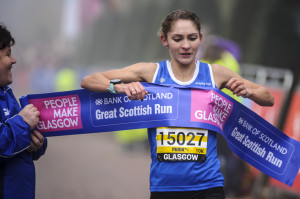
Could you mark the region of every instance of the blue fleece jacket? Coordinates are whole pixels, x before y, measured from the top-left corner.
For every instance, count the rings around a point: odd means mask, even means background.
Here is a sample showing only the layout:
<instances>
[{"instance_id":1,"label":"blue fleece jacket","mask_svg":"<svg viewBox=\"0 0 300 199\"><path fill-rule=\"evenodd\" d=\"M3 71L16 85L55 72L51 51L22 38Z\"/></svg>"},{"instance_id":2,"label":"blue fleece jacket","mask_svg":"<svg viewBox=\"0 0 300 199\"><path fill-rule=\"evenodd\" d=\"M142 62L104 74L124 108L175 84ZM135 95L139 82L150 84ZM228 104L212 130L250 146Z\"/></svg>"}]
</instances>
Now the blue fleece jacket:
<instances>
[{"instance_id":1,"label":"blue fleece jacket","mask_svg":"<svg viewBox=\"0 0 300 199\"><path fill-rule=\"evenodd\" d=\"M8 86L3 89L0 89L0 199L35 199L35 170L33 160L37 160L40 156L44 154L47 147L47 141L46 138L43 147L34 153L28 153L26 150L30 144L31 130L29 125L18 114L21 109L12 91Z\"/></svg>"}]
</instances>

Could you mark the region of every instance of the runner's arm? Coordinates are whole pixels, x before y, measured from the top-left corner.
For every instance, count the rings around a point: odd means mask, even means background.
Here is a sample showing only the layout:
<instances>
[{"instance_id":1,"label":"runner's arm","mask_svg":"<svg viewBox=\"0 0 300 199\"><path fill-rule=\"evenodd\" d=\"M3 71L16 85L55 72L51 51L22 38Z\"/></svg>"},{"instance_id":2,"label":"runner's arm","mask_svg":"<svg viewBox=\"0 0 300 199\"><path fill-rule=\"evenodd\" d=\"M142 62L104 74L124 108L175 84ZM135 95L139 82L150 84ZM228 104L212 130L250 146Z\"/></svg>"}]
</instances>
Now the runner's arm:
<instances>
[{"instance_id":1,"label":"runner's arm","mask_svg":"<svg viewBox=\"0 0 300 199\"><path fill-rule=\"evenodd\" d=\"M156 63L138 63L121 69L117 69L104 72L100 73L95 73L88 76L84 77L81 83L81 87L88 89L95 92L106 92L110 85L110 80L115 79L121 79L123 83L121 84L116 84L113 89L118 93L122 94L126 94L130 98L136 100L143 99L146 93L145 89L139 82L151 82L155 72L157 66Z\"/></svg>"},{"instance_id":2,"label":"runner's arm","mask_svg":"<svg viewBox=\"0 0 300 199\"><path fill-rule=\"evenodd\" d=\"M248 98L252 100L256 103L262 106L273 106L274 102L274 98L266 88L262 86L250 81L243 78L229 69L223 66L217 64L213 64L212 69L214 76L215 81L218 87L218 88L223 89L221 88L226 88L232 91L234 95L245 97L243 98Z\"/></svg>"}]
</instances>

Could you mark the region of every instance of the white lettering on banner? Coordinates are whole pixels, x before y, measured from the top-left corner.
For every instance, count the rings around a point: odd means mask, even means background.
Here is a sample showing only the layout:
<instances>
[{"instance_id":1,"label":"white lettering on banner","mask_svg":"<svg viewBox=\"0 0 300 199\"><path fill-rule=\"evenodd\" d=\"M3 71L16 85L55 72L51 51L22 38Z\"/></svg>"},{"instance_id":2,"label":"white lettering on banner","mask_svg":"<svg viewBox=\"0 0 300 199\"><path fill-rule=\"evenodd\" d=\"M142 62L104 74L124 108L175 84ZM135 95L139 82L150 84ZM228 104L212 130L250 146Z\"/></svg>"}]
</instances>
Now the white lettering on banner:
<instances>
[{"instance_id":1,"label":"white lettering on banner","mask_svg":"<svg viewBox=\"0 0 300 199\"><path fill-rule=\"evenodd\" d=\"M172 106L162 106L159 104L155 104L155 114L171 113L172 113Z\"/></svg>"},{"instance_id":2,"label":"white lettering on banner","mask_svg":"<svg viewBox=\"0 0 300 199\"><path fill-rule=\"evenodd\" d=\"M279 169L282 165L283 161L280 159L275 157L273 153L271 152L269 152L266 158L266 160L275 166L279 167Z\"/></svg>"},{"instance_id":3,"label":"white lettering on banner","mask_svg":"<svg viewBox=\"0 0 300 199\"><path fill-rule=\"evenodd\" d=\"M243 118L241 116L238 121L239 124L244 128L250 132L254 135L256 136L259 135L258 138L263 141L263 142L267 144L272 148L278 151L282 154L287 154L288 151L286 147L282 146L277 143L271 138L265 134L263 133L248 122ZM235 130L234 128L233 133Z\"/></svg>"},{"instance_id":4,"label":"white lettering on banner","mask_svg":"<svg viewBox=\"0 0 300 199\"><path fill-rule=\"evenodd\" d=\"M173 98L173 94L171 93L159 93L153 94L155 93L151 93L147 95L146 95L144 99L145 100L150 100L165 99L171 99Z\"/></svg>"},{"instance_id":5,"label":"white lettering on banner","mask_svg":"<svg viewBox=\"0 0 300 199\"><path fill-rule=\"evenodd\" d=\"M115 104L122 103L121 97L113 97L111 98L104 98L104 100L103 100L105 105L111 104Z\"/></svg>"},{"instance_id":6,"label":"white lettering on banner","mask_svg":"<svg viewBox=\"0 0 300 199\"><path fill-rule=\"evenodd\" d=\"M249 136L244 136L246 135L240 132L239 132L237 127L235 127L231 134L231 136L235 138L235 139L241 143L256 154L261 157L264 158L266 151L265 147L262 148L260 144L256 142L251 141L249 138Z\"/></svg>"},{"instance_id":7,"label":"white lettering on banner","mask_svg":"<svg viewBox=\"0 0 300 199\"><path fill-rule=\"evenodd\" d=\"M139 106L134 106L133 108L129 108L127 109L123 107L119 107L119 113L115 107L113 110L106 111L102 111L99 109L96 110L95 115L96 113L96 118L97 120L108 119L113 119L118 118L118 115L120 118L127 117L140 116L147 115L151 115L152 113L152 108L148 105L145 107L141 105Z\"/></svg>"},{"instance_id":8,"label":"white lettering on banner","mask_svg":"<svg viewBox=\"0 0 300 199\"><path fill-rule=\"evenodd\" d=\"M239 124L244 128L250 132L254 135L257 135L261 132L251 124L244 119L245 118L240 117L238 121Z\"/></svg>"},{"instance_id":9,"label":"white lettering on banner","mask_svg":"<svg viewBox=\"0 0 300 199\"><path fill-rule=\"evenodd\" d=\"M251 132L253 133L251 134L257 135L261 132L256 128L253 128Z\"/></svg>"},{"instance_id":10,"label":"white lettering on banner","mask_svg":"<svg viewBox=\"0 0 300 199\"><path fill-rule=\"evenodd\" d=\"M225 112L230 113L230 109L232 108L231 105L232 104L230 104L224 99L218 95L212 92L211 95L211 101L215 103L218 107L224 110Z\"/></svg>"},{"instance_id":11,"label":"white lettering on banner","mask_svg":"<svg viewBox=\"0 0 300 199\"><path fill-rule=\"evenodd\" d=\"M161 100L165 99L169 100L173 98L173 94L171 93L151 93L147 95L146 94L143 100ZM131 100L126 96L125 95L123 99L124 101L125 102L131 102Z\"/></svg>"},{"instance_id":12,"label":"white lettering on banner","mask_svg":"<svg viewBox=\"0 0 300 199\"><path fill-rule=\"evenodd\" d=\"M287 154L288 151L287 148L286 148L282 146L277 143L273 142L275 141L263 133L261 133L259 137L259 139L260 139L267 144L272 148L278 151L283 154Z\"/></svg>"},{"instance_id":13,"label":"white lettering on banner","mask_svg":"<svg viewBox=\"0 0 300 199\"><path fill-rule=\"evenodd\" d=\"M39 121L38 125L37 126L38 129L41 130L53 129L69 127L74 127L78 126L78 117L77 117L74 119L68 118L53 120Z\"/></svg>"},{"instance_id":14,"label":"white lettering on banner","mask_svg":"<svg viewBox=\"0 0 300 199\"><path fill-rule=\"evenodd\" d=\"M45 107L45 109L48 109L47 114L41 114L41 119L38 124L37 127L40 131L45 130L60 129L69 128L74 129L74 127L78 127L79 123L80 119L80 113L79 109L80 107L78 103L79 101L77 97L65 96L64 97L56 99L47 99L43 100L43 103Z\"/></svg>"},{"instance_id":15,"label":"white lettering on banner","mask_svg":"<svg viewBox=\"0 0 300 199\"><path fill-rule=\"evenodd\" d=\"M252 131L253 126L246 121L244 121L243 126L243 127L249 131Z\"/></svg>"},{"instance_id":16,"label":"white lettering on banner","mask_svg":"<svg viewBox=\"0 0 300 199\"><path fill-rule=\"evenodd\" d=\"M73 107L69 108L59 109L54 109L54 118L69 117L73 117L78 116L78 107Z\"/></svg>"},{"instance_id":17,"label":"white lettering on banner","mask_svg":"<svg viewBox=\"0 0 300 199\"><path fill-rule=\"evenodd\" d=\"M221 130L223 127L223 123L221 123L218 119L217 115L210 112L209 111L208 115L206 111L198 110L195 113L195 118L199 119L200 120L204 120L209 121L215 123L220 126Z\"/></svg>"},{"instance_id":18,"label":"white lettering on banner","mask_svg":"<svg viewBox=\"0 0 300 199\"><path fill-rule=\"evenodd\" d=\"M96 110L96 118L97 120L106 119L110 119L117 118L117 110L115 107L113 110L109 111L102 111L99 109Z\"/></svg>"},{"instance_id":19,"label":"white lettering on banner","mask_svg":"<svg viewBox=\"0 0 300 199\"><path fill-rule=\"evenodd\" d=\"M151 115L152 113L152 108L148 105L145 107L141 105L139 106L133 106L135 107L128 109L123 108L125 107L120 107L119 110L120 114L119 112L119 117L129 117L136 116Z\"/></svg>"},{"instance_id":20,"label":"white lettering on banner","mask_svg":"<svg viewBox=\"0 0 300 199\"><path fill-rule=\"evenodd\" d=\"M141 105L139 106L135 106L131 108L120 107L118 111L115 107L113 110L109 110L103 111L99 109L98 108L95 112L95 115L97 120L108 119L114 119L119 117L122 118L139 116L152 115L153 111L152 107L149 105L145 106ZM154 114L172 114L173 112L173 107L171 106L163 106L159 104L155 104L154 107ZM56 113L57 115L59 114L57 113Z\"/></svg>"},{"instance_id":21,"label":"white lettering on banner","mask_svg":"<svg viewBox=\"0 0 300 199\"><path fill-rule=\"evenodd\" d=\"M214 112L217 117L218 115L218 119L222 122L224 123L226 121L224 121L227 117L228 115L229 114L222 110L221 107L217 106L214 106L213 109Z\"/></svg>"},{"instance_id":22,"label":"white lettering on banner","mask_svg":"<svg viewBox=\"0 0 300 199\"><path fill-rule=\"evenodd\" d=\"M232 108L232 104L229 103L226 98L223 98L223 96L217 94L213 92L212 91L210 102L211 100L212 109L205 109L204 107L204 110L195 110L194 115L195 119L200 120L204 120L210 123L214 123L220 127L222 130L223 128L223 126L229 116L230 113Z\"/></svg>"},{"instance_id":23,"label":"white lettering on banner","mask_svg":"<svg viewBox=\"0 0 300 199\"><path fill-rule=\"evenodd\" d=\"M72 97L70 98L66 98L51 100L45 100L44 103L47 110L49 107L53 109L58 108L74 106L78 106L77 102L76 97Z\"/></svg>"},{"instance_id":24,"label":"white lettering on banner","mask_svg":"<svg viewBox=\"0 0 300 199\"><path fill-rule=\"evenodd\" d=\"M260 139L267 144L269 144L269 145L273 143L273 139L272 139L263 133L261 133L259 137L259 139Z\"/></svg>"},{"instance_id":25,"label":"white lettering on banner","mask_svg":"<svg viewBox=\"0 0 300 199\"><path fill-rule=\"evenodd\" d=\"M232 131L231 136L233 137L240 142L242 142L242 141L245 136L246 135L239 132L237 127Z\"/></svg>"},{"instance_id":26,"label":"white lettering on banner","mask_svg":"<svg viewBox=\"0 0 300 199\"><path fill-rule=\"evenodd\" d=\"M236 140L240 142L246 147L252 151L259 156L263 158L264 158L266 154L266 150L265 147L260 147L262 146L258 143L249 139L249 136L245 136L245 134L239 132L237 127L236 126L232 132L231 131L231 136L235 138ZM270 150L267 155L266 160L275 166L276 166L280 168L282 165L283 161L280 159L274 156L274 155ZM283 154L285 154L287 153L287 149L283 147L272 147L270 144L270 146ZM267 143L268 142L271 140L271 139L265 136L263 136ZM265 135L263 134L262 134L260 135Z\"/></svg>"},{"instance_id":27,"label":"white lettering on banner","mask_svg":"<svg viewBox=\"0 0 300 199\"><path fill-rule=\"evenodd\" d=\"M251 141L249 138L249 136L246 136L243 142L242 143L242 144L255 153L263 158L264 158L264 157L266 153L265 147L263 147L263 148L259 146L261 145L256 142Z\"/></svg>"}]
</instances>

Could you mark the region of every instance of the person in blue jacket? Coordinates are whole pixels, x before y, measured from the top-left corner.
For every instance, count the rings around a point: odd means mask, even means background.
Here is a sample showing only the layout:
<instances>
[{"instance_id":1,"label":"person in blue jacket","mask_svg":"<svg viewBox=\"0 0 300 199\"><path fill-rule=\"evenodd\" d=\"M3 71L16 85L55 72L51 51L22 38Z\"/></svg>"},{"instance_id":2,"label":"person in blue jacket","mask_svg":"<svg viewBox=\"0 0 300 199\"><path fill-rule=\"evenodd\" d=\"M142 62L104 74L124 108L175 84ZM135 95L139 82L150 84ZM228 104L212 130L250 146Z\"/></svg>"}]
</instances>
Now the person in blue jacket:
<instances>
[{"instance_id":1,"label":"person in blue jacket","mask_svg":"<svg viewBox=\"0 0 300 199\"><path fill-rule=\"evenodd\" d=\"M36 107L30 104L21 109L11 89L8 85L12 84L12 66L16 63L16 59L12 55L11 48L16 42L4 25L0 23L0 199L35 199L35 170L33 160L37 160L40 156L44 154L47 146L47 140L38 131L34 130L39 121L39 116L40 114Z\"/></svg>"}]
</instances>

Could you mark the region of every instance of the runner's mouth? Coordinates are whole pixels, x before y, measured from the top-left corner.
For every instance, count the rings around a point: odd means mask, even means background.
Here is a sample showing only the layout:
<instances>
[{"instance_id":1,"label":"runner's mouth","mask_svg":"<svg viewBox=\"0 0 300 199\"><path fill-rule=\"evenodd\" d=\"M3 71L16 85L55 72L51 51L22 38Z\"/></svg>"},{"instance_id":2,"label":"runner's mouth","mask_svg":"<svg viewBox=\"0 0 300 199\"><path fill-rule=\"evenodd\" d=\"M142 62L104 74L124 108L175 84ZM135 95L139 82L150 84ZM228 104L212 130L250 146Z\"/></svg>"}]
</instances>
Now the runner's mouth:
<instances>
[{"instance_id":1,"label":"runner's mouth","mask_svg":"<svg viewBox=\"0 0 300 199\"><path fill-rule=\"evenodd\" d=\"M183 57L189 57L193 54L191 53L181 53L179 54Z\"/></svg>"}]
</instances>

